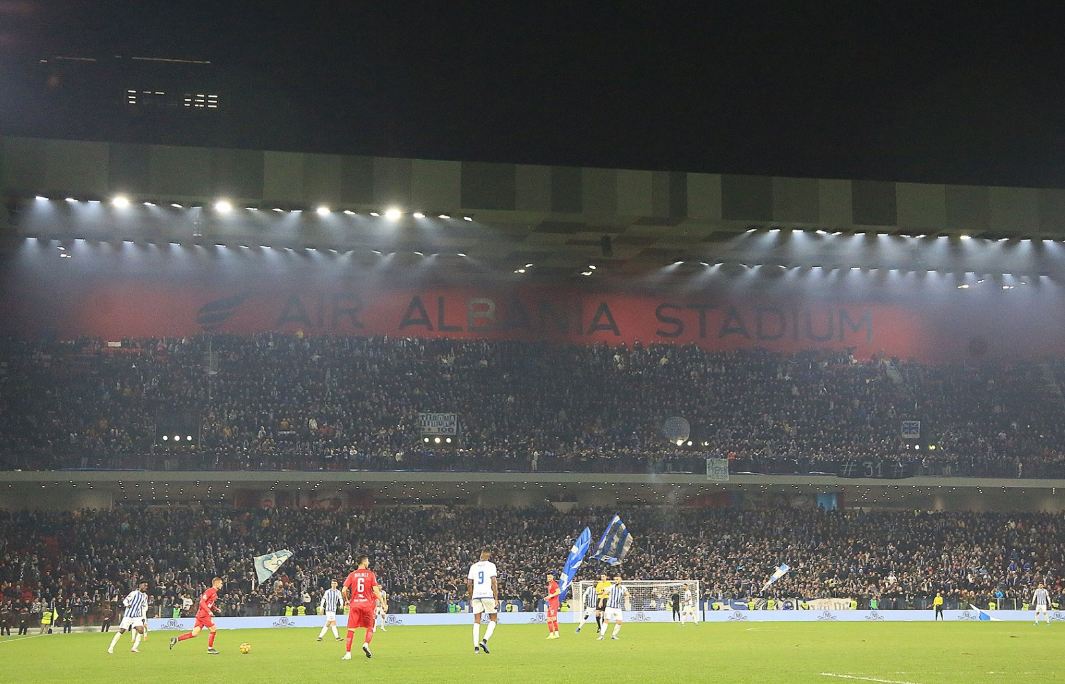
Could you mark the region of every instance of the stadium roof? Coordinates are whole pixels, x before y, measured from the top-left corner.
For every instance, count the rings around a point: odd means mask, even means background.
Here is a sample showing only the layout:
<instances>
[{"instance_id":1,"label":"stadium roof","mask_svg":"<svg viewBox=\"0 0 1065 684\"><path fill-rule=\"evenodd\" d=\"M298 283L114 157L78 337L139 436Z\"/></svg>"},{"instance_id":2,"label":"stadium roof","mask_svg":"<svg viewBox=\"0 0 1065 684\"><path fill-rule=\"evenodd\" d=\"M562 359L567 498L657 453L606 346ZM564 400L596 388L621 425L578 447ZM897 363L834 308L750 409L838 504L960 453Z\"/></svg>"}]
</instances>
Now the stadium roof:
<instances>
[{"instance_id":1,"label":"stadium roof","mask_svg":"<svg viewBox=\"0 0 1065 684\"><path fill-rule=\"evenodd\" d=\"M509 272L534 263L540 275L577 274L595 266L623 274L644 272L678 262L805 266L1029 272L1053 272L1055 264L1032 262L1030 252L1013 249L1021 240L1065 240L1065 190L546 166L5 137L0 138L0 187L6 199L0 218L8 238L22 236L331 249L470 256ZM116 195L130 200L123 216L110 202ZM949 250L935 238L949 235Z\"/></svg>"}]
</instances>

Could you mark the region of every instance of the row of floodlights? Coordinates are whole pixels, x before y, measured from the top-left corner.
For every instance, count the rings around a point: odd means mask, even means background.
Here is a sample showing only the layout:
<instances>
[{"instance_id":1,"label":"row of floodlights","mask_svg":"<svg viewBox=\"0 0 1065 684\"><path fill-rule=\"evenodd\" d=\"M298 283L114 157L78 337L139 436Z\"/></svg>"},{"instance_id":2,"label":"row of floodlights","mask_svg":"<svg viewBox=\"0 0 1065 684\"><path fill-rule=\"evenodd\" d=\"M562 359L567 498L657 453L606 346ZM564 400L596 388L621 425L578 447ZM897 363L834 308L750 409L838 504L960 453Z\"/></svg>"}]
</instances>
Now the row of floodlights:
<instances>
[{"instance_id":1,"label":"row of floodlights","mask_svg":"<svg viewBox=\"0 0 1065 684\"><path fill-rule=\"evenodd\" d=\"M372 211L368 214L374 218L383 216L389 221L398 221L405 215L404 211L397 207L388 207L381 212ZM236 208L231 200L224 198L219 198L211 205L215 212L225 215L233 212ZM128 196L119 194L112 197L110 203L114 208L123 209L132 206L133 202ZM315 208L315 214L323 217L331 215L334 211L327 205L320 205ZM278 213L301 213L302 209L287 210L276 207L271 210ZM426 219L426 214L420 211L416 211L409 214L416 219ZM449 213L439 213L436 218L447 220L453 218ZM178 209L184 209L185 205L172 201L168 206ZM471 215L461 215L464 221L470 222L474 220ZM37 195L35 199L39 201L49 201L48 197ZM342 210L344 215L357 215L353 210ZM80 200L74 198L68 197L64 200L74 204ZM156 207L155 203L146 200L143 205L149 207ZM259 207L245 207L249 211L259 211ZM93 204L98 204L100 200L87 200Z\"/></svg>"},{"instance_id":2,"label":"row of floodlights","mask_svg":"<svg viewBox=\"0 0 1065 684\"><path fill-rule=\"evenodd\" d=\"M163 441L171 441L178 442L182 441L182 437L179 435L175 435L171 437L168 435L163 435L162 438ZM188 442L192 442L193 438L190 434L183 439Z\"/></svg>"},{"instance_id":3,"label":"row of floodlights","mask_svg":"<svg viewBox=\"0 0 1065 684\"><path fill-rule=\"evenodd\" d=\"M427 444L431 441L436 444L447 443L445 444L450 444L454 441L452 437L448 437L442 438L438 436L431 439L428 437L423 437L423 442Z\"/></svg>"}]
</instances>

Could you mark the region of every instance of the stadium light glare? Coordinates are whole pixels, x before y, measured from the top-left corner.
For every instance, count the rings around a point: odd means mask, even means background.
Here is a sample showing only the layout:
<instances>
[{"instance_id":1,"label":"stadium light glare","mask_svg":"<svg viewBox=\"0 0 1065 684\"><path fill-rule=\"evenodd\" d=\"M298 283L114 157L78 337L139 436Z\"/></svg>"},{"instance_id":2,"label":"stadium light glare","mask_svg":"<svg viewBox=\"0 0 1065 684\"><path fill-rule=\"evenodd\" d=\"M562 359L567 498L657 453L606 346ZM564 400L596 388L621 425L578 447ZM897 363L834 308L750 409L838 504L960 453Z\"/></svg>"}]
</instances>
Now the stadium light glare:
<instances>
[{"instance_id":1,"label":"stadium light glare","mask_svg":"<svg viewBox=\"0 0 1065 684\"><path fill-rule=\"evenodd\" d=\"M678 446L682 446L683 444L683 440L678 439L677 441L676 439L676 445Z\"/></svg>"},{"instance_id":2,"label":"stadium light glare","mask_svg":"<svg viewBox=\"0 0 1065 684\"><path fill-rule=\"evenodd\" d=\"M36 201L48 201L48 198L44 196L38 195L36 195L35 198Z\"/></svg>"},{"instance_id":3,"label":"stadium light glare","mask_svg":"<svg viewBox=\"0 0 1065 684\"><path fill-rule=\"evenodd\" d=\"M521 274L525 274L527 269L521 268L514 270L514 273Z\"/></svg>"},{"instance_id":4,"label":"stadium light glare","mask_svg":"<svg viewBox=\"0 0 1065 684\"><path fill-rule=\"evenodd\" d=\"M466 256L467 258L467 254L463 253L457 253L457 256L465 258Z\"/></svg>"},{"instance_id":5,"label":"stadium light glare","mask_svg":"<svg viewBox=\"0 0 1065 684\"><path fill-rule=\"evenodd\" d=\"M193 438L191 437L193 436L190 435L186 436L186 441L190 441L191 442Z\"/></svg>"},{"instance_id":6,"label":"stadium light glare","mask_svg":"<svg viewBox=\"0 0 1065 684\"><path fill-rule=\"evenodd\" d=\"M180 441L181 439L182 438L178 435L176 435L173 437L173 441Z\"/></svg>"},{"instance_id":7,"label":"stadium light glare","mask_svg":"<svg viewBox=\"0 0 1065 684\"><path fill-rule=\"evenodd\" d=\"M446 439L445 437L445 442L449 444L452 442L452 438L451 437L447 437Z\"/></svg>"},{"instance_id":8,"label":"stadium light glare","mask_svg":"<svg viewBox=\"0 0 1065 684\"><path fill-rule=\"evenodd\" d=\"M445 213L442 213L437 216L441 219L449 219L452 217L451 216Z\"/></svg>"},{"instance_id":9,"label":"stadium light glare","mask_svg":"<svg viewBox=\"0 0 1065 684\"><path fill-rule=\"evenodd\" d=\"M429 441L430 441L428 437L424 437L423 440L424 443L429 443Z\"/></svg>"},{"instance_id":10,"label":"stadium light glare","mask_svg":"<svg viewBox=\"0 0 1065 684\"><path fill-rule=\"evenodd\" d=\"M182 209L183 207L184 206L179 203L169 203L172 208Z\"/></svg>"},{"instance_id":11,"label":"stadium light glare","mask_svg":"<svg viewBox=\"0 0 1065 684\"><path fill-rule=\"evenodd\" d=\"M413 213L413 217L417 219L421 219L425 218L425 214L422 212L418 211Z\"/></svg>"},{"instance_id":12,"label":"stadium light glare","mask_svg":"<svg viewBox=\"0 0 1065 684\"><path fill-rule=\"evenodd\" d=\"M434 443L438 444L442 441L440 437L435 437L434 439Z\"/></svg>"},{"instance_id":13,"label":"stadium light glare","mask_svg":"<svg viewBox=\"0 0 1065 684\"><path fill-rule=\"evenodd\" d=\"M962 234L959 236L961 240L967 240L971 239L971 236L967 234Z\"/></svg>"},{"instance_id":14,"label":"stadium light glare","mask_svg":"<svg viewBox=\"0 0 1065 684\"><path fill-rule=\"evenodd\" d=\"M163 441L167 441L169 440L169 436L167 435L163 435L162 438Z\"/></svg>"},{"instance_id":15,"label":"stadium light glare","mask_svg":"<svg viewBox=\"0 0 1065 684\"><path fill-rule=\"evenodd\" d=\"M283 213L283 209L276 207L271 210L278 213Z\"/></svg>"},{"instance_id":16,"label":"stadium light glare","mask_svg":"<svg viewBox=\"0 0 1065 684\"><path fill-rule=\"evenodd\" d=\"M584 271L579 274L586 277L593 275L593 272L591 271Z\"/></svg>"},{"instance_id":17,"label":"stadium light glare","mask_svg":"<svg viewBox=\"0 0 1065 684\"><path fill-rule=\"evenodd\" d=\"M229 214L233 209L233 205L229 200L225 199L219 199L214 203L214 207L215 211L221 214Z\"/></svg>"},{"instance_id":18,"label":"stadium light glare","mask_svg":"<svg viewBox=\"0 0 1065 684\"><path fill-rule=\"evenodd\" d=\"M375 217L379 217L380 215L381 214L375 211L371 211L370 214L370 216Z\"/></svg>"},{"instance_id":19,"label":"stadium light glare","mask_svg":"<svg viewBox=\"0 0 1065 684\"><path fill-rule=\"evenodd\" d=\"M351 210L345 210L342 212L346 215L347 215L351 216L356 214L357 213Z\"/></svg>"},{"instance_id":20,"label":"stadium light glare","mask_svg":"<svg viewBox=\"0 0 1065 684\"><path fill-rule=\"evenodd\" d=\"M402 214L401 210L395 207L391 207L386 209L385 214L385 218L390 221L397 221L401 218Z\"/></svg>"},{"instance_id":21,"label":"stadium light glare","mask_svg":"<svg viewBox=\"0 0 1065 684\"><path fill-rule=\"evenodd\" d=\"M468 222L472 222L473 220L474 219L470 216L463 216L463 220Z\"/></svg>"},{"instance_id":22,"label":"stadium light glare","mask_svg":"<svg viewBox=\"0 0 1065 684\"><path fill-rule=\"evenodd\" d=\"M324 205L321 205L316 208L316 213L320 216L327 216L331 213L329 207Z\"/></svg>"},{"instance_id":23,"label":"stadium light glare","mask_svg":"<svg viewBox=\"0 0 1065 684\"><path fill-rule=\"evenodd\" d=\"M591 265L588 265L588 270L592 270L593 271L597 269L597 266L593 265L589 264Z\"/></svg>"},{"instance_id":24,"label":"stadium light glare","mask_svg":"<svg viewBox=\"0 0 1065 684\"><path fill-rule=\"evenodd\" d=\"M112 198L111 202L114 207L122 209L127 208L130 204L129 198L124 195L117 195Z\"/></svg>"},{"instance_id":25,"label":"stadium light glare","mask_svg":"<svg viewBox=\"0 0 1065 684\"><path fill-rule=\"evenodd\" d=\"M67 197L66 199L65 197L65 201L69 203L76 203L77 201L76 199L71 197Z\"/></svg>"}]
</instances>

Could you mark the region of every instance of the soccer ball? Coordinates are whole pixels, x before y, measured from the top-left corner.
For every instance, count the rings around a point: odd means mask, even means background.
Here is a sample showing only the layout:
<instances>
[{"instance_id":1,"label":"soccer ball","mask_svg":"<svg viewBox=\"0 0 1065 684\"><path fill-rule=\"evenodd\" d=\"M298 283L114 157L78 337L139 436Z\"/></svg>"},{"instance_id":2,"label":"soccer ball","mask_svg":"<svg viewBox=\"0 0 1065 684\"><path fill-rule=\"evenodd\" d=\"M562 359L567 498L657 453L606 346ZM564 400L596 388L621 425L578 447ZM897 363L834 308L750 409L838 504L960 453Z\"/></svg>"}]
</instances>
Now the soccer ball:
<instances>
[{"instance_id":1,"label":"soccer ball","mask_svg":"<svg viewBox=\"0 0 1065 684\"><path fill-rule=\"evenodd\" d=\"M250 653L251 649L251 644L246 642L240 644L239 649L241 654L246 654Z\"/></svg>"}]
</instances>

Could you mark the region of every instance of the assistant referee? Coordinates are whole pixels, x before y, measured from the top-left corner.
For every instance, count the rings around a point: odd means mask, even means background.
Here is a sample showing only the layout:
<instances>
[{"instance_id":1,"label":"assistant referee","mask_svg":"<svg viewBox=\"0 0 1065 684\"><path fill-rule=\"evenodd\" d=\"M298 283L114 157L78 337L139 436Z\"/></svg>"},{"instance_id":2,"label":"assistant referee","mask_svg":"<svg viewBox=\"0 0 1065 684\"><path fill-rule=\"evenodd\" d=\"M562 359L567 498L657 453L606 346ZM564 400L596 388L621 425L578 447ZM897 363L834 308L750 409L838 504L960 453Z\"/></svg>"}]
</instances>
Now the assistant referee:
<instances>
[{"instance_id":1,"label":"assistant referee","mask_svg":"<svg viewBox=\"0 0 1065 684\"><path fill-rule=\"evenodd\" d=\"M944 600L940 592L937 592L933 602L935 620L945 619L943 609Z\"/></svg>"}]
</instances>

